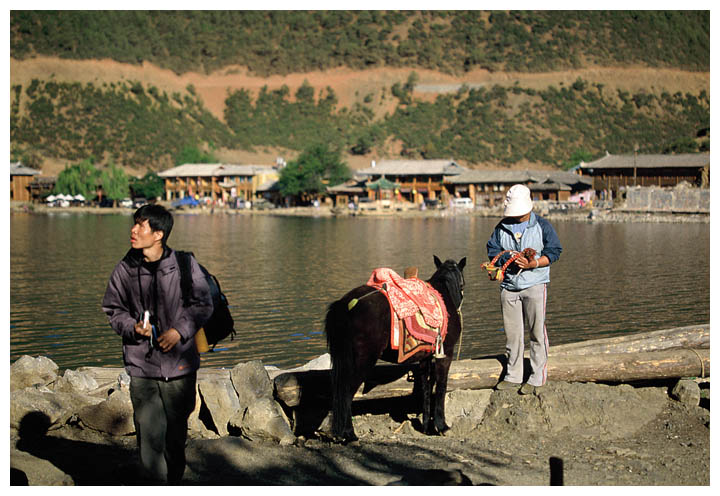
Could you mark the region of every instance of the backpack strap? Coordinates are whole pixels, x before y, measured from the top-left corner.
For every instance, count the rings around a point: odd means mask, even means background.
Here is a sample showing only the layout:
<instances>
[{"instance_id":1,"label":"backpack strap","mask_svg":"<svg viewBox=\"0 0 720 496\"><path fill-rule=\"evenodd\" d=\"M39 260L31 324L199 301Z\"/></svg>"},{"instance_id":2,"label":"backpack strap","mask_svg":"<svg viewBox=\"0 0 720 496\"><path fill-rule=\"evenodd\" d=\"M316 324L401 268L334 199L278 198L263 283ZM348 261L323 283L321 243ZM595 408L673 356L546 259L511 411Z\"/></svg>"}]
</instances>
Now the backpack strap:
<instances>
[{"instance_id":1,"label":"backpack strap","mask_svg":"<svg viewBox=\"0 0 720 496\"><path fill-rule=\"evenodd\" d=\"M180 283L183 302L183 306L187 307L191 305L191 298L193 286L191 258L194 256L192 252L181 251L175 250L176 255L180 272Z\"/></svg>"}]
</instances>

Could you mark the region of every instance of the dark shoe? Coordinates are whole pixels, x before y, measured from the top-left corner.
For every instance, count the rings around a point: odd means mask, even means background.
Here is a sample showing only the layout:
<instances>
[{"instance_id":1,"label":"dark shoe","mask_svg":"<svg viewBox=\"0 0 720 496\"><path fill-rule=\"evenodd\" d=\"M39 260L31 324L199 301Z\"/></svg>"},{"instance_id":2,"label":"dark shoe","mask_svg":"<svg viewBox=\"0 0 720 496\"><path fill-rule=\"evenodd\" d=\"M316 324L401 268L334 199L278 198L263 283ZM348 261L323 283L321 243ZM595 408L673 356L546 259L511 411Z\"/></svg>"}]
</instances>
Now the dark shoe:
<instances>
[{"instance_id":1,"label":"dark shoe","mask_svg":"<svg viewBox=\"0 0 720 496\"><path fill-rule=\"evenodd\" d=\"M504 390L509 390L518 389L520 386L520 384L507 381L502 380L504 381L502 381L496 385L494 389L499 391Z\"/></svg>"},{"instance_id":2,"label":"dark shoe","mask_svg":"<svg viewBox=\"0 0 720 496\"><path fill-rule=\"evenodd\" d=\"M523 384L519 391L519 394L524 395L530 395L535 394L537 387L526 383L524 384Z\"/></svg>"}]
</instances>

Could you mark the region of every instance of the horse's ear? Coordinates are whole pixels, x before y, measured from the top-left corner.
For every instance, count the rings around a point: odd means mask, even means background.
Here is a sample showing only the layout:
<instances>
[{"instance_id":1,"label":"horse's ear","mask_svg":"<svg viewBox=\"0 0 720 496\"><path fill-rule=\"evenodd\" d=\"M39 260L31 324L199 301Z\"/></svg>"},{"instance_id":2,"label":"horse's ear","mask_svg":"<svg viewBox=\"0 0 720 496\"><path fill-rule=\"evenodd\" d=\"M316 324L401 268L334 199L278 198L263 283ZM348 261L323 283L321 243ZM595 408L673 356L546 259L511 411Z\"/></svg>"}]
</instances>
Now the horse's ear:
<instances>
[{"instance_id":1,"label":"horse's ear","mask_svg":"<svg viewBox=\"0 0 720 496\"><path fill-rule=\"evenodd\" d=\"M434 255L434 263L437 269L438 267L438 270L441 266L442 264L441 260L438 257Z\"/></svg>"},{"instance_id":2,"label":"horse's ear","mask_svg":"<svg viewBox=\"0 0 720 496\"><path fill-rule=\"evenodd\" d=\"M463 257L458 264L458 266L462 272L464 270L466 263L466 257Z\"/></svg>"}]
</instances>

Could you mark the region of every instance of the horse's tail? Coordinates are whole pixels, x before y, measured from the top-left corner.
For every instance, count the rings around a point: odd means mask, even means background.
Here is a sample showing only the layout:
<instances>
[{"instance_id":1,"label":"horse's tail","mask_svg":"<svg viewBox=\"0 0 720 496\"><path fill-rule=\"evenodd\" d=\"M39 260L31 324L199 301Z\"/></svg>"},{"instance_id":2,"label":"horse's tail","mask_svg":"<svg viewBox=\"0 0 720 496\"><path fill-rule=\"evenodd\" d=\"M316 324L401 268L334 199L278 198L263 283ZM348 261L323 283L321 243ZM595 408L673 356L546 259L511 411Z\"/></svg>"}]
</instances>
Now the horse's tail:
<instances>
[{"instance_id":1,"label":"horse's tail","mask_svg":"<svg viewBox=\"0 0 720 496\"><path fill-rule=\"evenodd\" d=\"M332 430L335 435L343 434L346 419L351 415L350 408L351 402L347 401L348 390L353 382L351 378L355 367L354 353L352 347L352 337L349 333L349 313L345 299L341 299L330 304L325 318L325 332L332 363L331 379L332 389Z\"/></svg>"}]
</instances>

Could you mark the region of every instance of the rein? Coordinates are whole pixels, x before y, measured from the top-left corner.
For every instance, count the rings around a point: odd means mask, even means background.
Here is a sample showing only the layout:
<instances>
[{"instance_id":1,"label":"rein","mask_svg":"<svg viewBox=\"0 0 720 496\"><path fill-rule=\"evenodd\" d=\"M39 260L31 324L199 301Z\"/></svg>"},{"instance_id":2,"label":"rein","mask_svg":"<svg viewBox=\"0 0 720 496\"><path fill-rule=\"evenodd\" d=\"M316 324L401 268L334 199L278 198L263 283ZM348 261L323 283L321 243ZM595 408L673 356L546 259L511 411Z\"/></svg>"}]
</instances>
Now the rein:
<instances>
[{"instance_id":1,"label":"rein","mask_svg":"<svg viewBox=\"0 0 720 496\"><path fill-rule=\"evenodd\" d=\"M448 277L446 286L450 297L453 301L460 320L460 331L458 345L458 350L455 359L459 359L462 342L463 319L462 310L462 306L464 299L464 276L461 270L457 269L454 271L447 271L448 275L452 273L454 277ZM439 353L437 351L434 358L444 358L444 352L442 349L442 342L441 342L435 346ZM459 279L457 275L455 272L459 272Z\"/></svg>"},{"instance_id":2,"label":"rein","mask_svg":"<svg viewBox=\"0 0 720 496\"><path fill-rule=\"evenodd\" d=\"M531 248L527 248L521 252L513 250L508 250L502 251L495 256L491 261L482 263L480 268L487 270L490 280L502 281L504 278L505 272L510 264L514 262L521 257L534 258L537 252ZM505 263L500 267L495 266L495 264L500 257L509 252L511 255Z\"/></svg>"}]
</instances>

